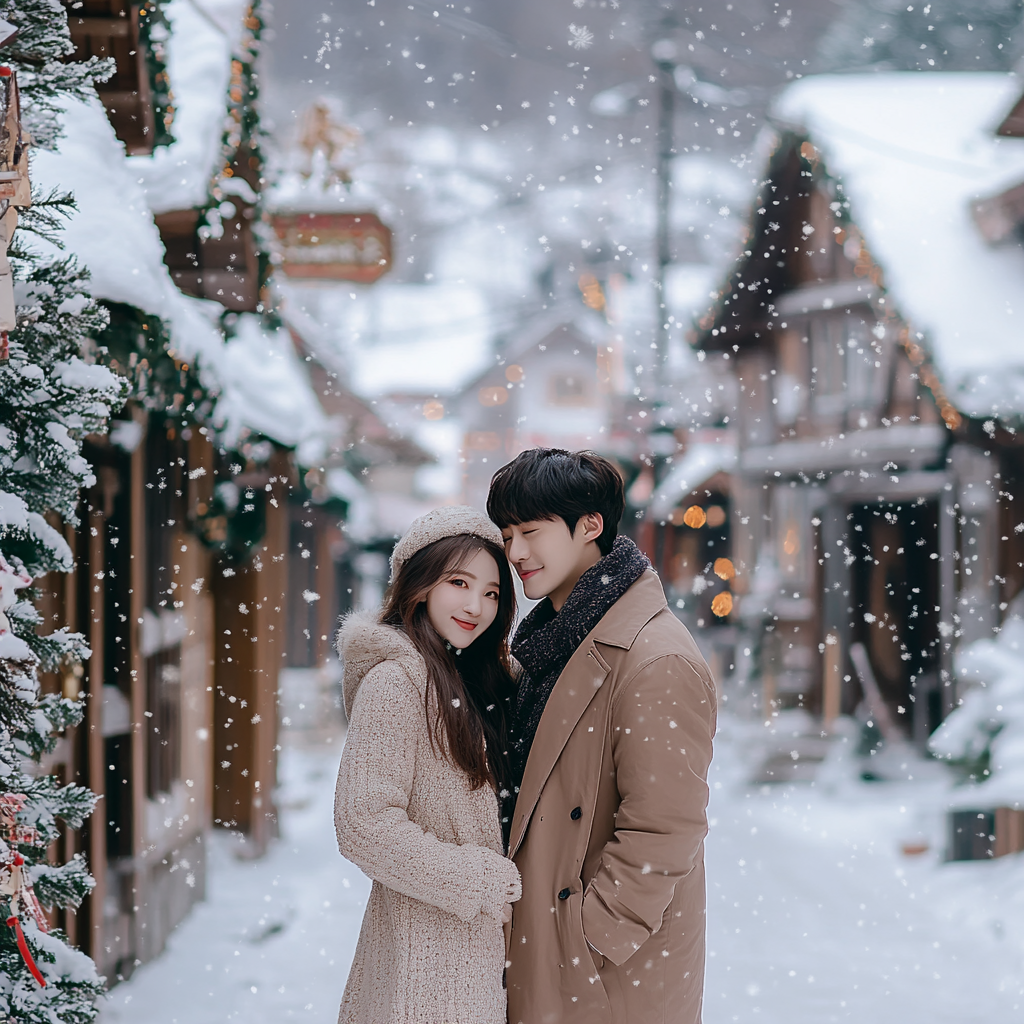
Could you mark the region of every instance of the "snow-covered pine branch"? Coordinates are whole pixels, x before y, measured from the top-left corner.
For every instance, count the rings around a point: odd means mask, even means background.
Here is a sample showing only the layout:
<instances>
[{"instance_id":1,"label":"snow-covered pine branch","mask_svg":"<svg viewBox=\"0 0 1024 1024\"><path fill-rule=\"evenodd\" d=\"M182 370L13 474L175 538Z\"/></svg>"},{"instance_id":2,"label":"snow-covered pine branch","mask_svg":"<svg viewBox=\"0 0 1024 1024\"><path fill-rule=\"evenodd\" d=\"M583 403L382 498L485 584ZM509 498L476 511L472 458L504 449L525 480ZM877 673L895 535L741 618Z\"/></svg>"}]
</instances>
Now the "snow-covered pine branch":
<instances>
[{"instance_id":1,"label":"snow-covered pine branch","mask_svg":"<svg viewBox=\"0 0 1024 1024\"><path fill-rule=\"evenodd\" d=\"M8 339L8 358L0 363L0 878L14 886L0 896L0 919L18 918L31 956L22 957L12 928L0 924L0 1017L30 1024L87 1024L95 1019L103 982L88 956L70 947L59 929L48 930L37 900L51 907L78 907L94 884L80 855L65 865L48 863L48 850L60 834L60 824L77 829L92 811L96 797L82 786L64 785L32 765L53 749L58 734L82 719L82 704L57 693L40 694L40 670L69 667L89 655L82 637L64 630L45 634L35 582L46 573L71 571L74 557L57 525L76 524L80 490L96 483L92 468L81 452L86 435L102 431L127 396L127 382L99 363L96 337L108 323L108 313L89 295L87 274L70 258L40 256L29 244L16 244L8 249L15 285L15 313ZM36 147L59 145L59 112L70 97L95 101L94 82L111 73L110 61L64 62L72 50L65 7L59 0L0 0L0 15L20 29L16 41L0 55L17 72L23 123ZM59 191L36 197L40 209L26 213L28 231L58 245L60 218L72 208L72 199ZM45 986L32 973L40 970Z\"/></svg>"}]
</instances>

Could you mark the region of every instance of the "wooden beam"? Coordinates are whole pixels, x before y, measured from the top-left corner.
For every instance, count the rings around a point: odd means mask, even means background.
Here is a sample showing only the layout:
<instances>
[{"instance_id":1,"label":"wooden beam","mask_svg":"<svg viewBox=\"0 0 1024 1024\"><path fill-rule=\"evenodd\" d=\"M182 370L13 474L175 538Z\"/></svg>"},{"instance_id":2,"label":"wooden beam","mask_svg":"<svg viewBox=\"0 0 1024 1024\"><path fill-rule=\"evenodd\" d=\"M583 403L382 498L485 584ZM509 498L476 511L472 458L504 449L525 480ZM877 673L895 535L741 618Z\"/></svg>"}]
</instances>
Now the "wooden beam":
<instances>
[{"instance_id":1,"label":"wooden beam","mask_svg":"<svg viewBox=\"0 0 1024 1024\"><path fill-rule=\"evenodd\" d=\"M136 405L132 410L133 419L143 432L130 457L129 502L129 538L131 557L128 643L129 647L131 738L130 742L132 830L133 866L133 886L139 903L140 881L139 860L145 854L146 840L147 766L146 689L145 662L141 649L141 624L145 602L146 544L145 482L148 417L144 409ZM136 930L129 947L136 951L142 947L138 915L132 915L133 926Z\"/></svg>"},{"instance_id":2,"label":"wooden beam","mask_svg":"<svg viewBox=\"0 0 1024 1024\"><path fill-rule=\"evenodd\" d=\"M89 615L87 635L92 654L87 664L87 692L85 725L86 729L88 784L98 799L89 827L89 865L95 879L95 886L90 895L91 955L102 962L107 882L105 773L104 742L102 725L105 658L104 641L104 579L99 576L104 562L105 520L101 509L97 508L89 512L86 520L90 527L88 542L88 575ZM98 501L98 490L92 496Z\"/></svg>"},{"instance_id":3,"label":"wooden beam","mask_svg":"<svg viewBox=\"0 0 1024 1024\"><path fill-rule=\"evenodd\" d=\"M118 18L84 15L71 15L68 19L69 32L73 39L88 36L104 36L114 38L128 38L131 34L132 24L130 19L124 17Z\"/></svg>"}]
</instances>

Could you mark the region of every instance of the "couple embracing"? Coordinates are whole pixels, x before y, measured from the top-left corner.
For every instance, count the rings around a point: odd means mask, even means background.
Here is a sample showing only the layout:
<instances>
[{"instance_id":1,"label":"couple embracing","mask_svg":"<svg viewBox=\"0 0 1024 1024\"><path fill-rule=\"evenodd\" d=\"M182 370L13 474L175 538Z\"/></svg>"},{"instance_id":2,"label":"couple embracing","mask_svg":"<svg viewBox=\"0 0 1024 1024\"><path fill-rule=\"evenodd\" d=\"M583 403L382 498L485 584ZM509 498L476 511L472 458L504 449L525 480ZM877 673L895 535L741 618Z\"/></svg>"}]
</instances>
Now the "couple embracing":
<instances>
[{"instance_id":1,"label":"couple embracing","mask_svg":"<svg viewBox=\"0 0 1024 1024\"><path fill-rule=\"evenodd\" d=\"M710 672L688 632L669 610L660 581L639 549L617 530L624 507L622 479L613 464L592 453L537 449L525 452L495 474L484 514L462 506L437 509L416 521L394 549L391 582L380 613L349 615L339 631L349 729L337 783L335 816L340 851L374 880L340 1012L339 1024L662 1024L700 1021L704 968L705 900L703 848L716 703ZM508 641L516 613L511 571L518 573L527 598L541 599Z\"/></svg>"}]
</instances>

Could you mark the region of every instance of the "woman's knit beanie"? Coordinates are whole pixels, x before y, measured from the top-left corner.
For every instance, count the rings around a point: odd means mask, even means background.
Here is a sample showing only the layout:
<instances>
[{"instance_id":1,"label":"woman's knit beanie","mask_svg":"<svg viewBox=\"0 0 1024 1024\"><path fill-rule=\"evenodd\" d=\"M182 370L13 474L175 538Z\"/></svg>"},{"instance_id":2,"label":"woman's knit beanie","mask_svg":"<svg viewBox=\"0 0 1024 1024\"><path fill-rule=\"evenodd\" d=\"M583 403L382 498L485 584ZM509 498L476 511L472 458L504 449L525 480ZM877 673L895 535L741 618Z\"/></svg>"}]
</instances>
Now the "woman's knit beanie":
<instances>
[{"instance_id":1,"label":"woman's knit beanie","mask_svg":"<svg viewBox=\"0 0 1024 1024\"><path fill-rule=\"evenodd\" d=\"M492 542L502 548L503 542L501 532L483 512L468 506L445 506L433 510L417 518L396 545L391 557L391 583L395 580L403 564L419 550L438 540L463 534L470 534Z\"/></svg>"}]
</instances>

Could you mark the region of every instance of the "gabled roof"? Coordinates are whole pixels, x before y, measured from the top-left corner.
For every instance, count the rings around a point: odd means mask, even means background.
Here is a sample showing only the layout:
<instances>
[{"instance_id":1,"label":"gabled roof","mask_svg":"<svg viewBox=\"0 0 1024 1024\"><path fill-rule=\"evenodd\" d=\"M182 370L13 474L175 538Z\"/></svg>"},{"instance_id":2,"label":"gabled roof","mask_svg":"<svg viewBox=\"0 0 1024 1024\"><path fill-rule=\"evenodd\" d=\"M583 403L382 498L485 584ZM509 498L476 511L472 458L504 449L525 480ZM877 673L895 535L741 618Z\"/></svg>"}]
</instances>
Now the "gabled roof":
<instances>
[{"instance_id":1,"label":"gabled roof","mask_svg":"<svg viewBox=\"0 0 1024 1024\"><path fill-rule=\"evenodd\" d=\"M731 472L736 466L738 454L735 443L727 438L713 441L698 441L690 445L683 455L679 456L668 474L652 495L648 509L648 516L655 521L663 521L682 500L695 489L720 472Z\"/></svg>"},{"instance_id":2,"label":"gabled roof","mask_svg":"<svg viewBox=\"0 0 1024 1024\"><path fill-rule=\"evenodd\" d=\"M1019 236L997 245L988 245L971 216L974 203L1024 180L1024 139L1000 137L995 133L1020 94L1020 79L1006 73L910 73L809 77L786 88L773 109L776 119L807 135L821 155L828 173L841 182L851 218L862 232L900 315L924 338L937 368L958 407L975 415L1024 411L1024 254Z\"/></svg>"},{"instance_id":3,"label":"gabled roof","mask_svg":"<svg viewBox=\"0 0 1024 1024\"><path fill-rule=\"evenodd\" d=\"M575 302L561 302L531 318L524 326L512 334L500 352L501 366L515 363L533 348L561 329L567 332L571 330L576 337L593 346L607 343L607 323L600 315ZM471 392L483 383L499 363L497 359L464 385L463 392Z\"/></svg>"},{"instance_id":4,"label":"gabled roof","mask_svg":"<svg viewBox=\"0 0 1024 1024\"><path fill-rule=\"evenodd\" d=\"M1005 234L997 245L987 241L974 215L978 207L1024 181L1024 139L996 135L1020 93L1020 79L1007 73L904 73L810 76L791 85L780 94L773 110L776 142L758 200L783 198L782 211L807 192L809 179L801 177L801 148L809 140L825 172L841 186L840 198L850 203L846 214L862 234L873 261L880 268L889 309L906 321L928 356L954 405L971 416L1024 416L1024 250L1020 233ZM786 294L792 286L774 253L769 260L759 244L770 236L783 248L799 241L802 224L765 202L751 217L752 237L712 315L704 319L700 344L713 349L740 341L734 323L751 332L777 325L815 299L813 287ZM879 300L884 295L867 280L820 285L819 309ZM763 282L755 296L735 286L743 279Z\"/></svg>"}]
</instances>

